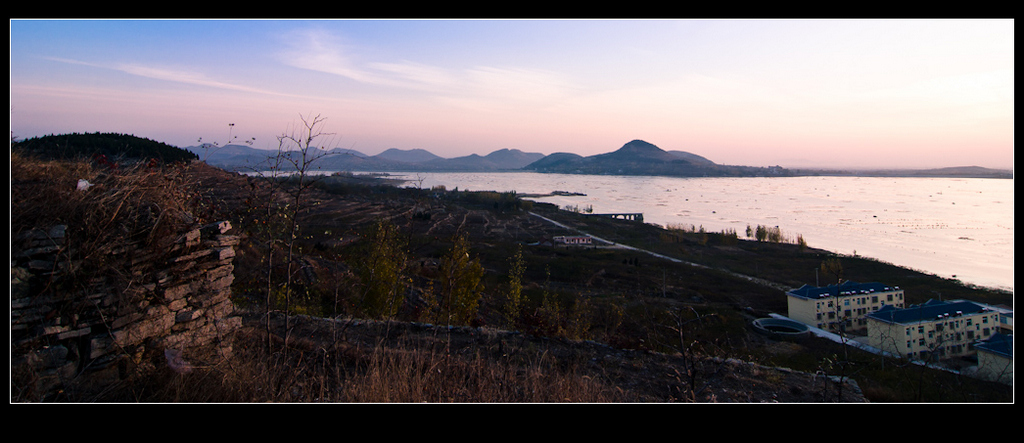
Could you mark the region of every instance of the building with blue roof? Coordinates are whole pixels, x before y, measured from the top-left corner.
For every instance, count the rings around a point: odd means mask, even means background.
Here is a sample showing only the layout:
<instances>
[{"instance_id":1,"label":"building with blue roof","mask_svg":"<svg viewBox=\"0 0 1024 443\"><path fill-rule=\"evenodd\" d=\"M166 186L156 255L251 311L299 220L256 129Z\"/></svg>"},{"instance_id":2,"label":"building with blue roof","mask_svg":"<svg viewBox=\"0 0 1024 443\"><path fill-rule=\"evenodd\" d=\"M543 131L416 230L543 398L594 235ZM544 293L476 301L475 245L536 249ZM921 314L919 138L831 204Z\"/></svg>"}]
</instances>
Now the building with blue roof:
<instances>
[{"instance_id":1,"label":"building with blue roof","mask_svg":"<svg viewBox=\"0 0 1024 443\"><path fill-rule=\"evenodd\" d=\"M887 306L867 315L868 344L881 350L908 358L926 361L933 358L940 359L969 355L975 352L975 342L989 338L999 331L999 312L981 304L964 300L944 301L930 300L925 303L905 308Z\"/></svg>"},{"instance_id":2,"label":"building with blue roof","mask_svg":"<svg viewBox=\"0 0 1024 443\"><path fill-rule=\"evenodd\" d=\"M978 360L977 376L981 378L1013 385L1013 335L997 333L986 340L979 341L975 344Z\"/></svg>"},{"instance_id":3,"label":"building with blue roof","mask_svg":"<svg viewBox=\"0 0 1024 443\"><path fill-rule=\"evenodd\" d=\"M876 282L861 283L853 281L846 281L841 283L824 286L805 285L787 292L788 314L789 318L817 328L834 332L842 331L857 334L866 334L867 322L865 316L887 306L899 308L904 307L904 292L898 286L888 285Z\"/></svg>"}]
</instances>

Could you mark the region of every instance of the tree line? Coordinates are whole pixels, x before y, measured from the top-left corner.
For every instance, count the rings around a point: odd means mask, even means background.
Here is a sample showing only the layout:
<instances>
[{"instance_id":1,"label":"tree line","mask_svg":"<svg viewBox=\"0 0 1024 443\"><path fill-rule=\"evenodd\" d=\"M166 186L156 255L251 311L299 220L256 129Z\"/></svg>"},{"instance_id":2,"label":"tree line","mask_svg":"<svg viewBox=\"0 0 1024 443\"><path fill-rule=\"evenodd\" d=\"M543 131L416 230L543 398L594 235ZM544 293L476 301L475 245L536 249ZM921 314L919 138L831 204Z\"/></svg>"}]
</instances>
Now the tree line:
<instances>
[{"instance_id":1,"label":"tree line","mask_svg":"<svg viewBox=\"0 0 1024 443\"><path fill-rule=\"evenodd\" d=\"M95 132L97 133L75 133L37 137L18 141L12 141L12 150L16 149L23 153L40 159L63 160L86 158L98 159L103 158L112 163L129 159L142 160L156 159L165 163L181 162L198 159L198 155L189 151L160 142L132 135Z\"/></svg>"}]
</instances>

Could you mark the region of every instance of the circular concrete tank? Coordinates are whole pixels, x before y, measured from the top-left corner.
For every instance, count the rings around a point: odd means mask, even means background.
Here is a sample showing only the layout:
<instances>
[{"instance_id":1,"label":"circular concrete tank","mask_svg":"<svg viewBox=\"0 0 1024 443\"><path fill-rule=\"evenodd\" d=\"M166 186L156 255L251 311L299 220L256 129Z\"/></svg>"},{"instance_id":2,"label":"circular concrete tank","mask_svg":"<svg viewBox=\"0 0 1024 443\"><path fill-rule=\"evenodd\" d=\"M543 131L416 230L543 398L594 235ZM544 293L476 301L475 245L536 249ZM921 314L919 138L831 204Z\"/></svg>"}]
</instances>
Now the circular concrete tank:
<instances>
[{"instance_id":1,"label":"circular concrete tank","mask_svg":"<svg viewBox=\"0 0 1024 443\"><path fill-rule=\"evenodd\" d=\"M790 340L801 339L810 335L810 331L809 327L799 322L787 319L771 318L754 319L753 326L757 331L770 337L777 339Z\"/></svg>"}]
</instances>

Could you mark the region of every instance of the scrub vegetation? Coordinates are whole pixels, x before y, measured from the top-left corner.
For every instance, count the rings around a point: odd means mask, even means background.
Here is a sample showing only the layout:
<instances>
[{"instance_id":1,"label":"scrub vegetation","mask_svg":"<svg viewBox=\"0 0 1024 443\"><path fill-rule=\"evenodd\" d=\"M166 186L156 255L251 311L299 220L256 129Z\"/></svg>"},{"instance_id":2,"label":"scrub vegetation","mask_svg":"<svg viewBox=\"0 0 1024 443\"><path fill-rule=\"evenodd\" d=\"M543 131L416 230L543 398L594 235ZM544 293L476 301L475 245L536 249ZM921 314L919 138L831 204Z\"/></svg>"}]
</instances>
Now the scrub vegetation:
<instances>
[{"instance_id":1,"label":"scrub vegetation","mask_svg":"<svg viewBox=\"0 0 1024 443\"><path fill-rule=\"evenodd\" d=\"M505 193L398 187L369 177L304 175L284 177L240 175L191 160L154 165L163 177L171 170L179 182L166 185L185 212L207 220L230 220L241 240L236 252L233 292L245 326L236 339L235 358L219 366L181 374L165 369L133 378L102 397L74 401L212 402L820 402L849 401L895 402L1011 402L1013 392L1004 386L843 348L838 344L811 338L798 342L772 341L749 327L751 320L787 310L784 289L812 282L825 261L841 262L844 279L889 282L905 289L909 303L922 303L933 294L1012 306L1012 295L973 287L869 259L832 254L757 227L742 238L734 232L716 233L589 216ZM53 159L27 149L12 151L12 211L15 220L25 224L56 222L62 215L45 213L46 204L31 183L43 182L69 186L71 178L89 174L97 181L130 179L154 173L146 168L102 170L90 154ZM583 232L636 248L553 245L552 237ZM320 119L307 119L306 133L285 140L310 149L315 162ZM862 389L836 389L827 377L838 367Z\"/></svg>"}]
</instances>

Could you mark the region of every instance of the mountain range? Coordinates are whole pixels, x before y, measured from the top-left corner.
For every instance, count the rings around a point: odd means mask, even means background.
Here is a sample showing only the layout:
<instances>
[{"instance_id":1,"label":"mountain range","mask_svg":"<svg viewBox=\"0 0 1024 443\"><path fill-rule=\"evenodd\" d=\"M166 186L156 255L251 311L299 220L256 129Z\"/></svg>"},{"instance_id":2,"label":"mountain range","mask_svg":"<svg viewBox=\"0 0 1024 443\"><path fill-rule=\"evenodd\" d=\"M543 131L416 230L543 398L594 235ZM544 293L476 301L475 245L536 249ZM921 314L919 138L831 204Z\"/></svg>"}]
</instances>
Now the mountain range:
<instances>
[{"instance_id":1,"label":"mountain range","mask_svg":"<svg viewBox=\"0 0 1024 443\"><path fill-rule=\"evenodd\" d=\"M841 170L787 169L780 166L763 167L722 165L696 154L677 150L667 151L643 140L633 140L614 151L588 156L565 152L558 152L548 155L512 149L500 149L483 156L476 154L452 158L444 158L423 149L402 149L392 148L372 156L350 149L335 148L329 151L316 153L319 157L313 165L321 171L343 171L448 172L477 172L522 171L553 173L604 175L634 175L696 177L802 176L811 175L939 176L1012 178L1012 171L995 170L975 167L962 167L915 171L907 170L845 171ZM229 170L242 171L267 170L273 160L277 158L277 151L260 149L239 145L216 146L203 145L183 148L195 153L209 164ZM283 159L295 158L296 151L285 151Z\"/></svg>"},{"instance_id":2,"label":"mountain range","mask_svg":"<svg viewBox=\"0 0 1024 443\"><path fill-rule=\"evenodd\" d=\"M586 157L576 154L561 152L548 155L522 151L518 149L500 149L483 156L476 154L452 158L444 158L423 149L402 149L392 148L372 156L354 150L338 148L317 154L316 167L321 170L356 171L478 172L499 171L525 171L594 174L704 176L763 174L767 169L719 165L704 157L684 151L666 151L642 140L633 140L615 151ZM202 145L185 148L211 164L228 170L266 170L277 155L277 151L258 149L242 145L213 146ZM293 158L299 153L292 151L283 153L285 159Z\"/></svg>"},{"instance_id":3,"label":"mountain range","mask_svg":"<svg viewBox=\"0 0 1024 443\"><path fill-rule=\"evenodd\" d=\"M484 156L476 154L453 158L444 158L422 149L405 150L392 148L373 156L367 155L356 150L336 148L328 151L316 153L318 159L313 164L318 170L333 171L407 171L430 172L476 172L517 170L544 157L542 153L529 153L514 149L501 149ZM278 154L277 150L267 150L238 145L229 145L221 147L206 145L189 147L184 149L195 153L208 163L225 169L238 171L267 170ZM284 158L297 158L297 151L285 151Z\"/></svg>"}]
</instances>

